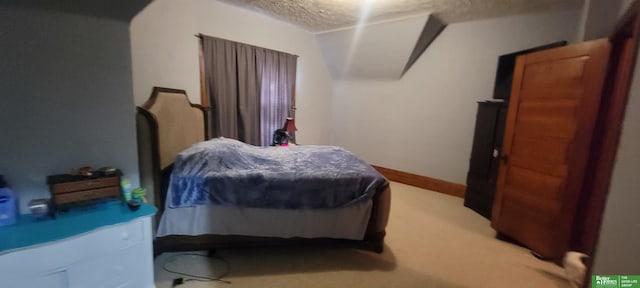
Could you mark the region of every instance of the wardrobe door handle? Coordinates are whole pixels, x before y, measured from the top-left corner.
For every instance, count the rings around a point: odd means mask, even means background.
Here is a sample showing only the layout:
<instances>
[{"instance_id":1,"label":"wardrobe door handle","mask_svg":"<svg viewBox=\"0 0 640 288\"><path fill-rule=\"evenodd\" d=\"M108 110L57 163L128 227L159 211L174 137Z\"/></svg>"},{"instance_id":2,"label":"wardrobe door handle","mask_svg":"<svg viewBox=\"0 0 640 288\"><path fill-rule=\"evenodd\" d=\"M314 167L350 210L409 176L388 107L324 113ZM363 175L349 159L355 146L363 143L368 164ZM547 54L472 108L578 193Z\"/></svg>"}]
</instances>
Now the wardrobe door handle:
<instances>
[{"instance_id":1,"label":"wardrobe door handle","mask_svg":"<svg viewBox=\"0 0 640 288\"><path fill-rule=\"evenodd\" d=\"M502 154L504 155L501 155L500 159L505 163L508 161L509 156L506 154Z\"/></svg>"}]
</instances>

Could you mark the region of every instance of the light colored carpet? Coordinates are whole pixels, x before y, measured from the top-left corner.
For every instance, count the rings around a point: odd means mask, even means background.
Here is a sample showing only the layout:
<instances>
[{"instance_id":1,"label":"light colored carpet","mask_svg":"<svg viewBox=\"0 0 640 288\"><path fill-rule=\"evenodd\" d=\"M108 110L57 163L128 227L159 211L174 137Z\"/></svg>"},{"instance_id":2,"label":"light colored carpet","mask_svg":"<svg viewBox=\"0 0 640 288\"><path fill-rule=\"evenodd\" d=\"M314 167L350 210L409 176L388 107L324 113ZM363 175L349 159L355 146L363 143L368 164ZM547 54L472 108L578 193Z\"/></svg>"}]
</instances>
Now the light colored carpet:
<instances>
[{"instance_id":1,"label":"light colored carpet","mask_svg":"<svg viewBox=\"0 0 640 288\"><path fill-rule=\"evenodd\" d=\"M224 279L232 282L232 284L209 282L189 282L178 287L319 287L473 287L570 287L564 277L564 270L556 265L536 259L526 249L495 239L495 232L490 227L489 221L463 206L463 199L421 189L398 183L392 183L392 201L390 221L387 231L385 252L381 254L345 248L315 246L305 247L267 247L218 250L217 255L229 262L230 272ZM157 288L171 287L172 278L181 277L165 271L161 267L166 264L169 268L198 274L222 271L224 264L210 261L204 257L182 256L175 258L176 253L164 253L155 259L155 278Z\"/></svg>"}]
</instances>

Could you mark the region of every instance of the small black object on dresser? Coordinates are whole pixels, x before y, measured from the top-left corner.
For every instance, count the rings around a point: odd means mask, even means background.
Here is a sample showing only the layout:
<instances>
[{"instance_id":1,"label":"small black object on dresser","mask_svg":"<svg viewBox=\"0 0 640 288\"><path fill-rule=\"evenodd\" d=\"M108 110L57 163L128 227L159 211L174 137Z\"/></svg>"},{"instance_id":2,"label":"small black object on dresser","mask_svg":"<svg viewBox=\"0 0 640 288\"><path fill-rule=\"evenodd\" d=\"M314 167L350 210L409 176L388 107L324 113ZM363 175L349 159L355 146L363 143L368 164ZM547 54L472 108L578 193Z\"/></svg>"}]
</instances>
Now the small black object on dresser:
<instances>
[{"instance_id":1,"label":"small black object on dresser","mask_svg":"<svg viewBox=\"0 0 640 288\"><path fill-rule=\"evenodd\" d=\"M141 204L139 201L135 200L127 200L126 203L128 207L131 211L136 211L140 208Z\"/></svg>"},{"instance_id":2,"label":"small black object on dresser","mask_svg":"<svg viewBox=\"0 0 640 288\"><path fill-rule=\"evenodd\" d=\"M485 217L491 220L491 214L498 175L506 119L508 106L508 102L494 101L485 101L483 102L478 102L478 109L472 149L467 177L467 187L464 204L465 206L470 208Z\"/></svg>"}]
</instances>

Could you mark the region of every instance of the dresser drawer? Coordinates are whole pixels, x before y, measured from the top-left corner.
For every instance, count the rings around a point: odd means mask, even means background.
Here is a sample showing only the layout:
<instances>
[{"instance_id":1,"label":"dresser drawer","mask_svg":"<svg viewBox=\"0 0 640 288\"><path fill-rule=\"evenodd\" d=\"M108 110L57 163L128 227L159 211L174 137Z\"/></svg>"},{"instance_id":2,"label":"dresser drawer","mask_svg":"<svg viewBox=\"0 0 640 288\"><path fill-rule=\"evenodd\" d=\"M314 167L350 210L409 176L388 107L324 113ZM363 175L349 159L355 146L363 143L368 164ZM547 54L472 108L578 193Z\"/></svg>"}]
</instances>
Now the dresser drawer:
<instances>
[{"instance_id":1,"label":"dresser drawer","mask_svg":"<svg viewBox=\"0 0 640 288\"><path fill-rule=\"evenodd\" d=\"M100 229L94 233L86 237L85 242L86 246L85 249L97 255L101 255L113 253L113 251L124 249L142 242L145 238L145 231L144 222L140 219L122 225L118 225L107 228Z\"/></svg>"},{"instance_id":2,"label":"dresser drawer","mask_svg":"<svg viewBox=\"0 0 640 288\"><path fill-rule=\"evenodd\" d=\"M119 177L108 177L110 178L90 179L92 180L77 181L64 183L54 184L50 187L53 194L60 194L84 190L88 190L100 188L111 187L119 187Z\"/></svg>"},{"instance_id":3,"label":"dresser drawer","mask_svg":"<svg viewBox=\"0 0 640 288\"><path fill-rule=\"evenodd\" d=\"M48 274L57 271L65 270L69 266L87 259L109 255L117 251L128 248L145 241L145 229L143 219L130 222L129 223L105 227L92 231L86 234L58 241L32 249L25 249L2 255L0 255L0 267L6 267L7 271L12 271L12 275L19 277L26 277L43 274Z\"/></svg>"},{"instance_id":4,"label":"dresser drawer","mask_svg":"<svg viewBox=\"0 0 640 288\"><path fill-rule=\"evenodd\" d=\"M94 230L67 238L12 251L4 254L0 254L0 287L38 288L45 287L58 288L84 288L89 287L102 288L129 287L134 288L153 287L153 261L151 239L151 222L150 215L123 223L105 226ZM50 220L52 224L56 221L66 221L63 219ZM86 213L100 213L100 210ZM51 228L56 229L54 224Z\"/></svg>"},{"instance_id":5,"label":"dresser drawer","mask_svg":"<svg viewBox=\"0 0 640 288\"><path fill-rule=\"evenodd\" d=\"M120 192L119 187L109 187L105 188L92 189L90 190L77 191L61 194L53 194L54 202L59 205L59 204L63 204L82 201L96 199L111 197L120 197Z\"/></svg>"}]
</instances>

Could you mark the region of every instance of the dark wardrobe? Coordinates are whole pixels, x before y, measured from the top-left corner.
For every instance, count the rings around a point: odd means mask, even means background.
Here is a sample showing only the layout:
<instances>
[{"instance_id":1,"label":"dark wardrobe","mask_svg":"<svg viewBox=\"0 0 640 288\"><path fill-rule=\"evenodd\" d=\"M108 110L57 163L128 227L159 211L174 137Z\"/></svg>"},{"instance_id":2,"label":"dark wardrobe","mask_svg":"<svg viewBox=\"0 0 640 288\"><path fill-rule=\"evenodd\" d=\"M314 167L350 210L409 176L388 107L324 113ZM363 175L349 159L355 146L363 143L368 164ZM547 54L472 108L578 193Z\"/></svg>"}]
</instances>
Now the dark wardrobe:
<instances>
[{"instance_id":1,"label":"dark wardrobe","mask_svg":"<svg viewBox=\"0 0 640 288\"><path fill-rule=\"evenodd\" d=\"M559 41L548 44L506 54L499 56L493 93L492 98L501 100L479 102L469 169L467 177L467 187L464 205L491 220L492 209L502 151L503 139L509 99L511 94L513 76L517 58L522 55L567 45L567 41Z\"/></svg>"},{"instance_id":2,"label":"dark wardrobe","mask_svg":"<svg viewBox=\"0 0 640 288\"><path fill-rule=\"evenodd\" d=\"M464 204L465 206L470 208L490 220L497 179L506 118L507 114L508 103L499 101L485 101L483 102L478 102L478 109L476 119L476 123L470 160L469 170L467 176L467 187Z\"/></svg>"}]
</instances>

